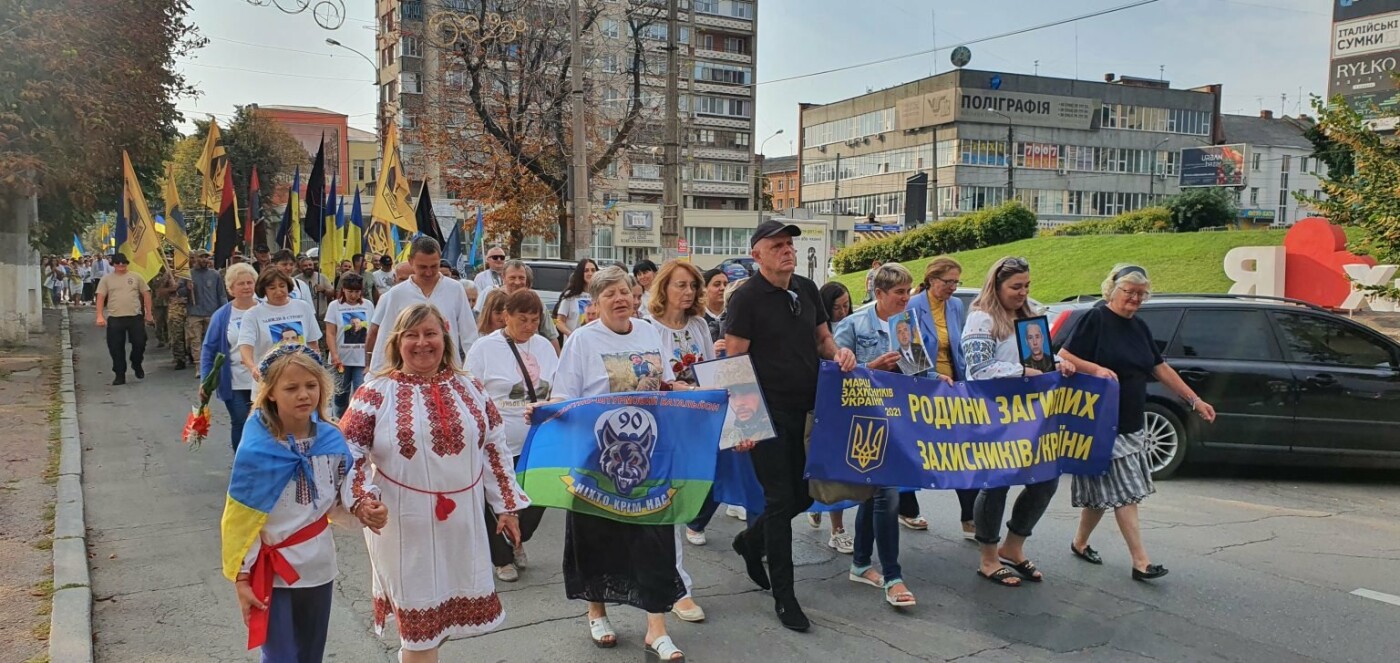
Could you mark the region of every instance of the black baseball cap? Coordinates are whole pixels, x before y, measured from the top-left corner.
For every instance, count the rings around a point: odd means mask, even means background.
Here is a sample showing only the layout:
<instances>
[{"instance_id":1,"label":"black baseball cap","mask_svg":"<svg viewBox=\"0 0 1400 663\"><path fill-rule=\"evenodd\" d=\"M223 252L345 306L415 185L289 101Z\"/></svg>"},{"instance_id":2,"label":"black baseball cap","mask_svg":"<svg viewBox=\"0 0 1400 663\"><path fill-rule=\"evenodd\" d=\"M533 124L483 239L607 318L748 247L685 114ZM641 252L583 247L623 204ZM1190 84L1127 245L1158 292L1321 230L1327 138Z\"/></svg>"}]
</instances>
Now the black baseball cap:
<instances>
[{"instance_id":1,"label":"black baseball cap","mask_svg":"<svg viewBox=\"0 0 1400 663\"><path fill-rule=\"evenodd\" d=\"M269 248L267 244L260 243L255 246L254 251L258 253L264 253L269 252Z\"/></svg>"},{"instance_id":2,"label":"black baseball cap","mask_svg":"<svg viewBox=\"0 0 1400 663\"><path fill-rule=\"evenodd\" d=\"M111 259L112 264L129 264L129 260L125 254L120 252L113 253L112 260Z\"/></svg>"},{"instance_id":3,"label":"black baseball cap","mask_svg":"<svg viewBox=\"0 0 1400 663\"><path fill-rule=\"evenodd\" d=\"M761 240L783 234L787 234L793 237L800 236L802 233L800 228L792 224L785 224L776 220L770 219L759 224L752 234L750 240L750 247L752 248Z\"/></svg>"},{"instance_id":4,"label":"black baseball cap","mask_svg":"<svg viewBox=\"0 0 1400 663\"><path fill-rule=\"evenodd\" d=\"M380 257L378 263L385 265L392 265L392 259L389 255L384 255Z\"/></svg>"}]
</instances>

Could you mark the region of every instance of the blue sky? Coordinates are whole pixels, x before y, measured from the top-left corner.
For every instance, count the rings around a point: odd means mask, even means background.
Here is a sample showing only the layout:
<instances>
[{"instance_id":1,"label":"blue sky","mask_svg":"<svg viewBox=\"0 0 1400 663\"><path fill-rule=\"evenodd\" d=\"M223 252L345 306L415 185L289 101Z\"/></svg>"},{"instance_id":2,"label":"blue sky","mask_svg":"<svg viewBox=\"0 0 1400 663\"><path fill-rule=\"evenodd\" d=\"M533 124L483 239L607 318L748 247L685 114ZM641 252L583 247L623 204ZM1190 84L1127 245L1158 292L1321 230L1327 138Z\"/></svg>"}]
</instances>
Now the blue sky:
<instances>
[{"instance_id":1,"label":"blue sky","mask_svg":"<svg viewBox=\"0 0 1400 663\"><path fill-rule=\"evenodd\" d=\"M1101 81L1106 72L1156 78L1162 66L1175 88L1224 83L1224 112L1254 114L1262 108L1294 114L1308 111L1308 95L1326 93L1332 0L1160 0L1155 3L1096 18L973 45L972 69L1028 73L1038 70L1043 75ZM767 142L768 155L788 155L795 147L798 102L827 103L948 70L948 50L962 42L1127 4L1130 0L865 0L759 0L758 109L755 146L781 128L784 134ZM176 103L190 117L210 112L231 115L234 104L257 103L320 106L350 115L351 126L373 129L375 101L372 66L355 55L323 43L329 36L374 58L374 12L372 0L346 0L347 18L337 31L324 31L308 13L293 15L242 0L193 0L192 20L210 40L209 46L178 64L204 95ZM936 45L943 50L923 56L782 82L764 83L930 49ZM288 7L298 0L281 0Z\"/></svg>"}]
</instances>

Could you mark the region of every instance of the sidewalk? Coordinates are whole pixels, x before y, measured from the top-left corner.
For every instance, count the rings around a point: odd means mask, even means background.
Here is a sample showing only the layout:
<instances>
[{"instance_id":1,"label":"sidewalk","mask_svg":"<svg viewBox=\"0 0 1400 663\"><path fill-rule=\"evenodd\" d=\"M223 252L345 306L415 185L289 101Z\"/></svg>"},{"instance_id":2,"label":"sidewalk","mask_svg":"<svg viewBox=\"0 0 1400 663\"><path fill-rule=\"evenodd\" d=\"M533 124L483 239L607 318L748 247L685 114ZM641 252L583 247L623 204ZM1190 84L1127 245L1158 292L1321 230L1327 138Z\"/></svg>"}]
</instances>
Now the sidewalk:
<instances>
[{"instance_id":1,"label":"sidewalk","mask_svg":"<svg viewBox=\"0 0 1400 663\"><path fill-rule=\"evenodd\" d=\"M52 590L51 561L53 503L55 498L56 458L50 450L57 442L57 422L54 409L58 375L58 355L59 311L45 310L45 334L30 336L27 345L0 348L0 421L4 421L4 435L0 435L0 535L0 613L0 662L48 660L49 594Z\"/></svg>"}]
</instances>

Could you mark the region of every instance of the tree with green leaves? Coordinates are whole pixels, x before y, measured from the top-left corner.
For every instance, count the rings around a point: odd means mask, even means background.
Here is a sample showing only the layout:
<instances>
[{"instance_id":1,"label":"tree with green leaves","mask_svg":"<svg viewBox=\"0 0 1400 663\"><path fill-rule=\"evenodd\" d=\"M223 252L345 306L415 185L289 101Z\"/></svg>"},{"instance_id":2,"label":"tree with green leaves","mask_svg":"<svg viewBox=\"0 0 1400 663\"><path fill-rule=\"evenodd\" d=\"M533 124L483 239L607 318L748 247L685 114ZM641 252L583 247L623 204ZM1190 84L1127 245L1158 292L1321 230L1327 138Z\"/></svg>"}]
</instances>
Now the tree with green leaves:
<instances>
[{"instance_id":1,"label":"tree with green leaves","mask_svg":"<svg viewBox=\"0 0 1400 663\"><path fill-rule=\"evenodd\" d=\"M1382 263L1394 264L1400 261L1400 153L1392 137L1384 137L1372 130L1363 115L1339 97L1327 105L1315 96L1313 105L1318 115L1317 129L1326 140L1332 154L1345 153L1353 168L1337 167L1328 161L1329 168L1325 178L1321 179L1322 198L1297 197L1299 201L1314 207L1332 222L1357 229L1360 233L1349 233L1353 251L1371 255Z\"/></svg>"},{"instance_id":2,"label":"tree with green leaves","mask_svg":"<svg viewBox=\"0 0 1400 663\"><path fill-rule=\"evenodd\" d=\"M122 152L127 151L149 198L178 133L175 127L182 117L173 104L176 98L197 93L176 69L174 59L202 47L205 41L187 21L188 0L0 0L0 214L7 218L31 196L38 196L39 224L30 229L30 243L52 252L66 252L74 234L93 224L96 211L113 209L120 196Z\"/></svg>"},{"instance_id":3,"label":"tree with green leaves","mask_svg":"<svg viewBox=\"0 0 1400 663\"><path fill-rule=\"evenodd\" d=\"M1222 187L1211 187L1207 188L1190 188L1171 198L1167 203L1174 229L1179 232L1191 232L1206 228L1227 226L1235 222L1237 211L1233 196L1228 190Z\"/></svg>"}]
</instances>

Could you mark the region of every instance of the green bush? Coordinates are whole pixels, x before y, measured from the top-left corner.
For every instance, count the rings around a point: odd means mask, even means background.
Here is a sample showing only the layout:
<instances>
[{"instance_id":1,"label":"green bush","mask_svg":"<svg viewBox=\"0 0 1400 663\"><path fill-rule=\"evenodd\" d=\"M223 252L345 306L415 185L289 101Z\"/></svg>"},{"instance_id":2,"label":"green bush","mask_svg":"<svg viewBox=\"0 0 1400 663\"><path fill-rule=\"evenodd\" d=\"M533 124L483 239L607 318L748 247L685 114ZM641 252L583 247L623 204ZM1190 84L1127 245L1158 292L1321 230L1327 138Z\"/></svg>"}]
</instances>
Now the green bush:
<instances>
[{"instance_id":1,"label":"green bush","mask_svg":"<svg viewBox=\"0 0 1400 663\"><path fill-rule=\"evenodd\" d=\"M1173 228L1171 211L1164 207L1150 207L1126 213L1107 219L1096 219L1061 225L1042 232L1045 236L1069 236L1146 233L1157 232L1169 232Z\"/></svg>"},{"instance_id":2,"label":"green bush","mask_svg":"<svg viewBox=\"0 0 1400 663\"><path fill-rule=\"evenodd\" d=\"M1034 237L1036 226L1036 215L1019 202L1013 201L999 206L927 225L885 239L859 242L838 252L834 259L834 266L839 273L846 273L867 269L874 260L904 262L927 256L933 256L1013 242Z\"/></svg>"}]
</instances>

